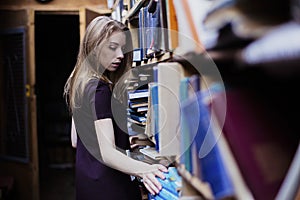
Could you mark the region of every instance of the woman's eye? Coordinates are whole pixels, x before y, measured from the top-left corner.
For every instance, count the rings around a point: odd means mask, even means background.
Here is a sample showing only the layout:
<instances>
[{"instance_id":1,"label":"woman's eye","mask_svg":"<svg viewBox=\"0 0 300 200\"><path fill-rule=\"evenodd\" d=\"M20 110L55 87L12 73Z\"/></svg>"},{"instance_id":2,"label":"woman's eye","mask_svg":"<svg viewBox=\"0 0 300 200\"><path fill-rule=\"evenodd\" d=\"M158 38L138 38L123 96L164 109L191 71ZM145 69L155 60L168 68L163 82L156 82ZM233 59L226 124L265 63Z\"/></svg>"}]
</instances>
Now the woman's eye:
<instances>
[{"instance_id":1,"label":"woman's eye","mask_svg":"<svg viewBox=\"0 0 300 200\"><path fill-rule=\"evenodd\" d=\"M110 49L114 51L118 48L114 46L109 46Z\"/></svg>"}]
</instances>

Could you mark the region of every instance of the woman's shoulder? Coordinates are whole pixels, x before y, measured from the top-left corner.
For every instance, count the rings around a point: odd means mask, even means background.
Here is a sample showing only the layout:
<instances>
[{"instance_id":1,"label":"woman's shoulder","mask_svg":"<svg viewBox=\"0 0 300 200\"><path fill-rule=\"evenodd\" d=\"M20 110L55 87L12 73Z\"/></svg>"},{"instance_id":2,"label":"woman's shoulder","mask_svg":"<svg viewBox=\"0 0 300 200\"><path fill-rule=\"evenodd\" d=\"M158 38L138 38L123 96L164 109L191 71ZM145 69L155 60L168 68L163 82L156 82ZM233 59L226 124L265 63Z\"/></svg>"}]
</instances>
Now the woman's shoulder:
<instances>
[{"instance_id":1,"label":"woman's shoulder","mask_svg":"<svg viewBox=\"0 0 300 200\"><path fill-rule=\"evenodd\" d=\"M91 79L90 79L87 83L84 90L84 95L87 95L89 97L93 97L97 91L104 91L108 89L109 89L107 85L106 87L106 84L100 80L95 78Z\"/></svg>"},{"instance_id":2,"label":"woman's shoulder","mask_svg":"<svg viewBox=\"0 0 300 200\"><path fill-rule=\"evenodd\" d=\"M84 98L93 99L100 97L101 97L101 99L106 97L109 98L110 98L111 94L111 89L110 91L109 83L107 83L101 80L97 79L92 79L90 80L89 80L85 88L84 97Z\"/></svg>"},{"instance_id":3,"label":"woman's shoulder","mask_svg":"<svg viewBox=\"0 0 300 200\"><path fill-rule=\"evenodd\" d=\"M94 79L89 80L86 86L86 90L89 91L93 90L93 91L101 89L109 89L109 83L106 82L100 79L92 78Z\"/></svg>"},{"instance_id":4,"label":"woman's shoulder","mask_svg":"<svg viewBox=\"0 0 300 200\"><path fill-rule=\"evenodd\" d=\"M100 79L98 79L97 82L96 92L97 91L101 90L104 91L102 90L106 91L110 91L110 84L109 83L104 81Z\"/></svg>"}]
</instances>

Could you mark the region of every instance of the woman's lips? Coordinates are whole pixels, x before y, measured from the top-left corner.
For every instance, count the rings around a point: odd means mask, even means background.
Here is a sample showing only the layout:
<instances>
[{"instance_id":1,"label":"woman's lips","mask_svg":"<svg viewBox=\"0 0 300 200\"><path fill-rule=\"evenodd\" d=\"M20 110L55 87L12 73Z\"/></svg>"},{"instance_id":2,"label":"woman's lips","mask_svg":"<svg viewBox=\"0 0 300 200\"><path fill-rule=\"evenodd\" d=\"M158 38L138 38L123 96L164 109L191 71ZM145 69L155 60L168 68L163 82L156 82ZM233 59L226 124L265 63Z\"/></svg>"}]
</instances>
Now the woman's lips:
<instances>
[{"instance_id":1,"label":"woman's lips","mask_svg":"<svg viewBox=\"0 0 300 200\"><path fill-rule=\"evenodd\" d=\"M120 63L112 63L112 66L115 67L119 67Z\"/></svg>"}]
</instances>

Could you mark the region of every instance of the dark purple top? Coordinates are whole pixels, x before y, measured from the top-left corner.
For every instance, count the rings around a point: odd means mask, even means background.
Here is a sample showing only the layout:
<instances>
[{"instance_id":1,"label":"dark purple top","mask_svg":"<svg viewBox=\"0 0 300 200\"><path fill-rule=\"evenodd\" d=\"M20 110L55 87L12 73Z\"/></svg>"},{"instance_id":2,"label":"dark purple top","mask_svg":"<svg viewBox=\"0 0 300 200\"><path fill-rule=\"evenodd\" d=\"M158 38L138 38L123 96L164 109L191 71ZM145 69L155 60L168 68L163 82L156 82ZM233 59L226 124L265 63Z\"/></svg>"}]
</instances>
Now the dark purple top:
<instances>
[{"instance_id":1,"label":"dark purple top","mask_svg":"<svg viewBox=\"0 0 300 200\"><path fill-rule=\"evenodd\" d=\"M80 106L74 110L73 115L78 137L76 155L76 200L136 200L141 198L139 187L135 181L131 181L130 176L107 166L102 161L94 125L94 121L98 119L110 118L113 119L111 104L114 100L108 84L97 79L90 80L85 89L82 102L80 102ZM129 143L128 134L124 133L116 124L114 120L113 121L116 147L121 151L129 148Z\"/></svg>"}]
</instances>

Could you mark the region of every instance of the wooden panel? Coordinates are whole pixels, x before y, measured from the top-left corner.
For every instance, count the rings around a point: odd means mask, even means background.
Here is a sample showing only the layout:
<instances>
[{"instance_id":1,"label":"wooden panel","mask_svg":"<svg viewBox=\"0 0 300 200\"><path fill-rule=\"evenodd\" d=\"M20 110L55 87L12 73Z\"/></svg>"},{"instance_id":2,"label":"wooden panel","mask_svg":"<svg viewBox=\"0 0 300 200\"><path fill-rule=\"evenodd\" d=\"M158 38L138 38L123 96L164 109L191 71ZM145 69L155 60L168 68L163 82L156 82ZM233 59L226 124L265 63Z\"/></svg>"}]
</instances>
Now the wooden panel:
<instances>
[{"instance_id":1,"label":"wooden panel","mask_svg":"<svg viewBox=\"0 0 300 200\"><path fill-rule=\"evenodd\" d=\"M111 10L105 9L98 9L94 7L88 7L84 8L80 8L79 14L80 22L80 40L81 42L85 33L86 28L88 25L95 17L103 15L110 16L111 14Z\"/></svg>"},{"instance_id":2,"label":"wooden panel","mask_svg":"<svg viewBox=\"0 0 300 200\"><path fill-rule=\"evenodd\" d=\"M168 14L168 21L169 39L169 48L173 50L174 49L177 47L178 47L178 28L177 19L173 2L173 0L169 0L168 2L168 6L167 10Z\"/></svg>"},{"instance_id":3,"label":"wooden panel","mask_svg":"<svg viewBox=\"0 0 300 200\"><path fill-rule=\"evenodd\" d=\"M1 21L0 25L0 29L13 28L22 26L26 26L27 24L27 14L26 10L11 11L7 10L0 10L0 17Z\"/></svg>"},{"instance_id":4,"label":"wooden panel","mask_svg":"<svg viewBox=\"0 0 300 200\"><path fill-rule=\"evenodd\" d=\"M101 14L92 10L88 9L85 9L85 28L87 27L92 20L98 16L102 15Z\"/></svg>"},{"instance_id":5,"label":"wooden panel","mask_svg":"<svg viewBox=\"0 0 300 200\"><path fill-rule=\"evenodd\" d=\"M30 99L29 106L30 111L29 114L29 119L30 117L29 124L29 130L31 134L30 135L29 139L31 144L29 150L31 154L32 162L31 166L30 167L31 173L31 177L28 177L33 181L31 182L32 188L31 187L32 195L32 199L34 200L38 200L39 198L39 172L38 151L37 124L37 120L36 101L36 96L32 95Z\"/></svg>"},{"instance_id":6,"label":"wooden panel","mask_svg":"<svg viewBox=\"0 0 300 200\"><path fill-rule=\"evenodd\" d=\"M32 86L35 84L35 51L34 46L35 48L34 35L34 11L32 10L28 10L27 12L28 20L27 25L28 29L27 40L27 44L29 44L27 47L27 56L28 60L27 61L28 79L28 83L31 87ZM34 91L30 91L30 93L34 94ZM33 90L33 87L29 89Z\"/></svg>"},{"instance_id":7,"label":"wooden panel","mask_svg":"<svg viewBox=\"0 0 300 200\"><path fill-rule=\"evenodd\" d=\"M80 31L80 41L82 41L85 33L86 25L86 20L85 22L86 16L86 9L82 8L81 8L79 14Z\"/></svg>"},{"instance_id":8,"label":"wooden panel","mask_svg":"<svg viewBox=\"0 0 300 200\"><path fill-rule=\"evenodd\" d=\"M33 94L34 91L30 91L28 98L28 111L29 116L28 125L29 162L28 164L9 161L1 162L0 169L0 175L4 175L13 177L15 181L15 192L17 195L17 199L28 199L37 200L39 199L38 168L38 158L36 120L36 107L35 97ZM5 19L0 25L0 30L4 30L9 28L24 27L26 28L25 48L26 54L26 65L27 75L26 82L33 88L35 81L35 76L34 37L34 11L29 9L27 10L1 10L0 15L1 19ZM5 95L2 89L2 94L0 93L1 96ZM0 121L3 121L3 114L0 119ZM4 68L0 66L0 72ZM0 130L0 135L2 135L1 132L2 127ZM1 93L1 86L0 91Z\"/></svg>"},{"instance_id":9,"label":"wooden panel","mask_svg":"<svg viewBox=\"0 0 300 200\"><path fill-rule=\"evenodd\" d=\"M57 1L55 0L51 1L48 3L40 3L35 0L11 0L9 1L0 1L0 8L10 8L19 9L23 8L40 9L48 7L57 8L67 8L71 7L76 8L83 7L88 5L92 5L97 6L104 8L107 8L107 5L106 0L61 0Z\"/></svg>"},{"instance_id":10,"label":"wooden panel","mask_svg":"<svg viewBox=\"0 0 300 200\"><path fill-rule=\"evenodd\" d=\"M33 200L39 200L39 172L38 149L37 126L36 102L36 98L34 88L36 82L35 77L36 77L35 72L36 67L35 66L35 42L34 31L35 11L31 9L27 10L28 21L27 25L28 29L27 40L27 54L28 52L27 59L28 57L27 64L27 72L28 70L27 80L29 88L28 103L29 127L29 149L31 157L31 161L32 167L31 165L32 195Z\"/></svg>"}]
</instances>

